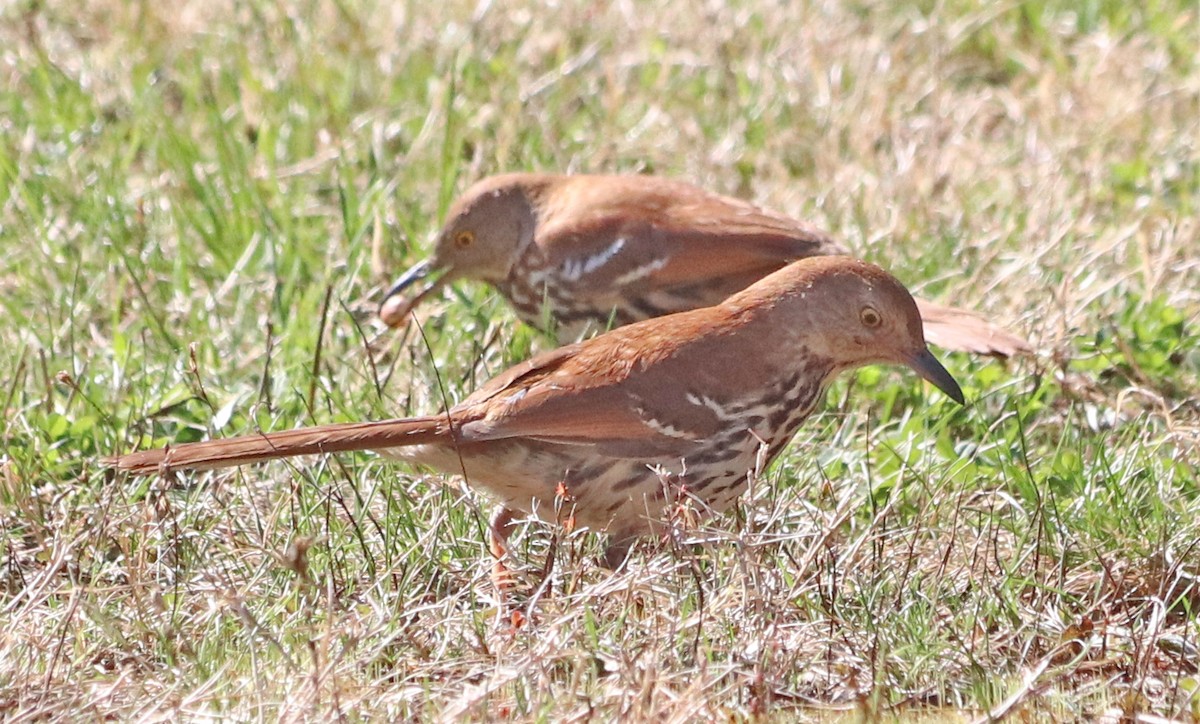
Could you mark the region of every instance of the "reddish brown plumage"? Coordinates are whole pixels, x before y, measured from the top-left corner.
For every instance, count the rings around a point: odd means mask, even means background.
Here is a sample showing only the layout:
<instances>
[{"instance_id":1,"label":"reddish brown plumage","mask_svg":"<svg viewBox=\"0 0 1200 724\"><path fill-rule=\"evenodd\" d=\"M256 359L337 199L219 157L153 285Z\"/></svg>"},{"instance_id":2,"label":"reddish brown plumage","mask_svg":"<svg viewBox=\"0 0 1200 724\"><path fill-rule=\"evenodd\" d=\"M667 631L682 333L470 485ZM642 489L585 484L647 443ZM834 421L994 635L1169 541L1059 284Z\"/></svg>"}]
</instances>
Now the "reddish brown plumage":
<instances>
[{"instance_id":1,"label":"reddish brown plumage","mask_svg":"<svg viewBox=\"0 0 1200 724\"><path fill-rule=\"evenodd\" d=\"M558 486L563 483L572 498L576 523L612 533L619 542L656 530L662 512L681 485L716 512L727 508L744 487L763 444L773 458L819 401L826 386L840 371L875 362L907 364L961 403L960 388L925 348L917 306L902 285L877 267L845 257L823 257L799 261L767 277L719 305L648 320L542 354L497 376L442 416L327 426L171 447L110 458L109 465L141 474L170 469L219 467L299 454L372 449L454 474L464 473L469 482L487 490L509 508L537 515L553 511Z\"/></svg>"},{"instance_id":2,"label":"reddish brown plumage","mask_svg":"<svg viewBox=\"0 0 1200 724\"><path fill-rule=\"evenodd\" d=\"M549 321L564 344L587 333L679 311L711 306L797 259L848 253L826 233L801 221L687 184L657 177L526 174L510 174L486 178L472 187L451 207L432 258L408 271L396 284L381 307L381 317L392 326L402 324L412 307L442 284L457 278L482 280L495 286L524 321L538 327ZM1030 351L1026 341L974 313L919 300L928 341L949 349L1003 356ZM441 277L413 295L401 296L414 282L434 273Z\"/></svg>"},{"instance_id":3,"label":"reddish brown plumage","mask_svg":"<svg viewBox=\"0 0 1200 724\"><path fill-rule=\"evenodd\" d=\"M267 434L248 435L236 438L178 445L108 458L106 462L114 467L137 474L148 474L176 469L204 470L229 467L285 457L375 449L381 447L380 442L402 440L409 445L437 442L445 435L448 420L444 418L430 417L355 423L333 424Z\"/></svg>"}]
</instances>

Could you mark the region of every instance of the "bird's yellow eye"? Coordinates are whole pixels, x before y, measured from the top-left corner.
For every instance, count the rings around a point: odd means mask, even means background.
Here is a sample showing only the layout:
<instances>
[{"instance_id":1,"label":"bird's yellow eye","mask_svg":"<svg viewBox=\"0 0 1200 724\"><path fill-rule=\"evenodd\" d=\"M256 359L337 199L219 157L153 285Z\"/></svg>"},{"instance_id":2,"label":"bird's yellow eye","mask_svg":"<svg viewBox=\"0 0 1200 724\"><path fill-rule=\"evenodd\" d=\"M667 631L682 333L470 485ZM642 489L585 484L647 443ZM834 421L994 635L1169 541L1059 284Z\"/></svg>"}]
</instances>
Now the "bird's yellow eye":
<instances>
[{"instance_id":1,"label":"bird's yellow eye","mask_svg":"<svg viewBox=\"0 0 1200 724\"><path fill-rule=\"evenodd\" d=\"M860 311L860 320L865 327L872 328L876 328L881 324L882 318L879 312L874 308L870 306L865 306Z\"/></svg>"},{"instance_id":2,"label":"bird's yellow eye","mask_svg":"<svg viewBox=\"0 0 1200 724\"><path fill-rule=\"evenodd\" d=\"M464 249L472 245L475 238L473 232L464 230L457 233L454 240L456 247Z\"/></svg>"}]
</instances>

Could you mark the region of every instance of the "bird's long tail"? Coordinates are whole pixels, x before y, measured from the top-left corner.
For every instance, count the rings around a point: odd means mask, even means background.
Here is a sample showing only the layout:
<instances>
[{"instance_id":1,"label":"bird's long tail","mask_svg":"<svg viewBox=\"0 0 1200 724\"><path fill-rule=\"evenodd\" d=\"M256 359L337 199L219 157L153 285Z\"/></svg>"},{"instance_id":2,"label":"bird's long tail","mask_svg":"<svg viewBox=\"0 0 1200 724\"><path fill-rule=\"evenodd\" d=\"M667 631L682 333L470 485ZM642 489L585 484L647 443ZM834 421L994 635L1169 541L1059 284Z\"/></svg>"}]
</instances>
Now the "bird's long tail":
<instances>
[{"instance_id":1,"label":"bird's long tail","mask_svg":"<svg viewBox=\"0 0 1200 724\"><path fill-rule=\"evenodd\" d=\"M403 447L449 440L450 426L445 416L324 425L271 433L263 433L226 439L184 444L105 458L103 462L107 466L136 474L150 474L162 471L183 469L202 470L235 466L279 458L303 455Z\"/></svg>"},{"instance_id":2,"label":"bird's long tail","mask_svg":"<svg viewBox=\"0 0 1200 724\"><path fill-rule=\"evenodd\" d=\"M1028 341L976 313L935 303L924 299L916 299L923 323L926 341L944 349L1002 357L1009 357L1031 353L1032 349Z\"/></svg>"}]
</instances>

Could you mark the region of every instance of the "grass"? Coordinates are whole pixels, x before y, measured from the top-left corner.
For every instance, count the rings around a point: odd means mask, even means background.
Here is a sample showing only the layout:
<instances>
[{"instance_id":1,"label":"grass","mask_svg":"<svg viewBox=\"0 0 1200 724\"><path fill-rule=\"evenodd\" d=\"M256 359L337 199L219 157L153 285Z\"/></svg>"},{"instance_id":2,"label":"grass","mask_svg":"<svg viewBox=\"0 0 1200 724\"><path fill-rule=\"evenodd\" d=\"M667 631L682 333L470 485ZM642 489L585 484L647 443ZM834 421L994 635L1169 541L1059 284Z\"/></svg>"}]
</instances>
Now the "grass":
<instances>
[{"instance_id":1,"label":"grass","mask_svg":"<svg viewBox=\"0 0 1200 724\"><path fill-rule=\"evenodd\" d=\"M1199 459L1200 177L1200 17L1195 3L1017 2L630 4L283 2L157 4L44 0L0 5L0 374L4 452L0 462L0 712L11 721L48 717L415 718L916 718L957 720L1013 712L1028 718L1200 716ZM1027 333L1041 351L1036 359L1003 364L941 354L974 403L963 411L897 371L870 369L838 387L737 514L712 522L677 545L641 551L624 574L598 569L593 539L532 528L518 538L534 623L518 631L496 624L482 545L487 500L457 484L355 454L166 481L112 478L96 458L135 446L439 409L548 341L522 327L489 291L464 285L426 309L424 337L385 334L371 312L388 276L422 255L448 201L469 182L494 171L528 169L641 171L678 176L815 221L931 297L979 309ZM547 588L533 600L548 555L554 562Z\"/></svg>"}]
</instances>

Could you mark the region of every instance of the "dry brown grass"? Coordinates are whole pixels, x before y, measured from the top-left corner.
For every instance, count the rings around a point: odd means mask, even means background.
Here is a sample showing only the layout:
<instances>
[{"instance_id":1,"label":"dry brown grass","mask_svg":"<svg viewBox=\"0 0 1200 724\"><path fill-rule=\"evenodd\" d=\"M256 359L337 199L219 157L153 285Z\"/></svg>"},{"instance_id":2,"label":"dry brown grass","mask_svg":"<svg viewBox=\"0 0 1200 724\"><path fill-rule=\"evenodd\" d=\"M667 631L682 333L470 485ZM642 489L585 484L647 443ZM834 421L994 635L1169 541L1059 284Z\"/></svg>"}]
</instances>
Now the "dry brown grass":
<instances>
[{"instance_id":1,"label":"dry brown grass","mask_svg":"<svg viewBox=\"0 0 1200 724\"><path fill-rule=\"evenodd\" d=\"M701 3L268 3L68 4L51 0L0 7L0 238L8 264L0 268L0 394L7 412L0 484L0 710L6 718L481 719L974 718L991 711L1031 717L1199 716L1197 434L1200 202L1200 17L1194 4L1139 10L1098 5L1098 20L1053 3ZM678 176L814 220L930 296L987 311L1029 334L1043 354L1009 366L950 360L975 404L964 413L920 397L910 379L870 370L834 393L841 406L811 422L742 513L643 550L622 574L598 569L591 537L537 529L520 537L529 625L516 630L498 620L481 551L484 499L360 455L176 481L113 480L95 467L96 455L137 442L436 409L496 371L541 344L482 290L465 289L427 317L428 350L417 339L366 341L381 330L365 313L383 274L414 258L453 192L485 173L523 168L652 172ZM327 286L334 302L318 330Z\"/></svg>"}]
</instances>

